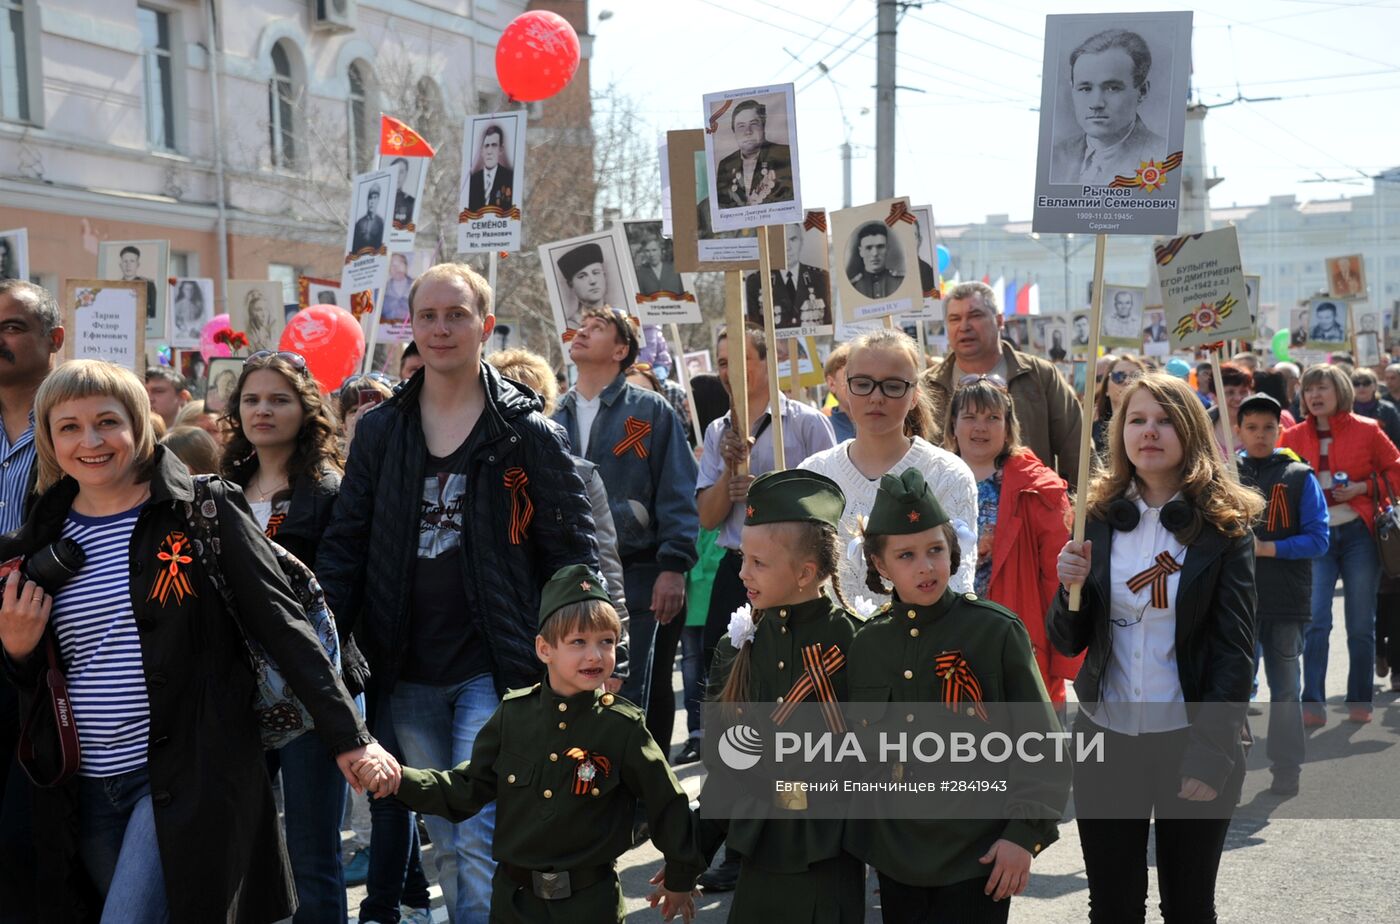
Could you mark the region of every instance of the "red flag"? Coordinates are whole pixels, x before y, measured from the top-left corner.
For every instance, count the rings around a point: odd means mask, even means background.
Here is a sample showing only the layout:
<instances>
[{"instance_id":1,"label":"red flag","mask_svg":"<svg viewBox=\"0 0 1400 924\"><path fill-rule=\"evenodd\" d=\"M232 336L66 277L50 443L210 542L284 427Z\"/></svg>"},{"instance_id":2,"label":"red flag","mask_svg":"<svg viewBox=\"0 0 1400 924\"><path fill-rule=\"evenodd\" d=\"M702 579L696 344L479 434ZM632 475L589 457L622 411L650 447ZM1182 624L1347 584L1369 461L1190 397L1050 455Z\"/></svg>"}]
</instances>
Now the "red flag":
<instances>
[{"instance_id":1,"label":"red flag","mask_svg":"<svg viewBox=\"0 0 1400 924\"><path fill-rule=\"evenodd\" d=\"M386 115L381 115L381 131L380 154L420 157L434 157L435 150L420 136L403 122Z\"/></svg>"},{"instance_id":2,"label":"red flag","mask_svg":"<svg viewBox=\"0 0 1400 924\"><path fill-rule=\"evenodd\" d=\"M1025 284L1018 290L1015 308L1016 315L1030 315L1031 292L1032 286L1029 284Z\"/></svg>"}]
</instances>

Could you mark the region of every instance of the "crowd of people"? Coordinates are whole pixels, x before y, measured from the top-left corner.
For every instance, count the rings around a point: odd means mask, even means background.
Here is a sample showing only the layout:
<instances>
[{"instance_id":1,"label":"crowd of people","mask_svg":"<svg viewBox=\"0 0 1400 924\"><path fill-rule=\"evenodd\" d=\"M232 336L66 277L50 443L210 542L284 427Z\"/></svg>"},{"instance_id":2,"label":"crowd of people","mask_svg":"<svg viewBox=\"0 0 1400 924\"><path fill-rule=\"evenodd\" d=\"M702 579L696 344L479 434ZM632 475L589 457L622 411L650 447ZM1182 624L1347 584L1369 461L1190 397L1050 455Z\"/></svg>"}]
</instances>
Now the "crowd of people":
<instances>
[{"instance_id":1,"label":"crowd of people","mask_svg":"<svg viewBox=\"0 0 1400 924\"><path fill-rule=\"evenodd\" d=\"M1219 369L1114 352L1098 361L1090 483L1077 486L1082 423L1076 394L1052 364L1006 343L995 292L979 282L957 286L945 300L949 356L930 363L903 332L879 329L838 347L825 364L831 408L769 391L767 342L753 326L719 334L716 375L696 376L688 396L642 361L643 334L619 311L586 309L567 348L573 383L525 348L481 356L495 323L491 288L463 264L426 269L401 296L414 339L395 382L376 372L322 389L298 353L260 350L247 357L223 414L210 414L176 372L79 361L54 365L65 335L53 296L31 282L0 281L0 559L20 563L0 595L0 895L0 920L317 922L431 920L419 814L451 921L622 920L616 858L648 835L666 858L651 898L666 917L694 915L693 888L736 892L730 920L863 922L866 866L876 869L885 921L1003 921L1057 832L1071 781L1046 778L1011 792L1003 820L717 819L694 812L671 768L702 759L707 703L782 702L813 670L804 650L840 652L822 687L834 702L960 703L949 685L958 670L980 678L975 702L1033 704L1031 726L1048 732L1066 721L1070 684L1080 705L1073 727L1105 734L1107 762L1074 765L1075 804L1093 922L1144 920L1151 822L1165 920L1215 920L1215 877L1244 774L1243 732L1261 661L1271 703L1267 735L1273 794L1298 793L1309 728L1325 725L1333 590L1342 580L1347 644L1346 719L1371 721L1375 671L1400 691L1400 586L1384 576L1374 537L1379 506L1400 484L1399 365L1372 372L1339 355L1304 370L1241 353ZM264 651L312 721L312 731L264 749L253 710L252 650ZM340 834L353 793L371 793L364 903L349 910ZM54 673L63 674L79 751L47 708ZM1128 777L1140 819L1096 809ZM685 737L673 754L673 673L680 661ZM80 550L62 580L41 577L36 560ZM1071 541L1074 490L1087 493L1086 541ZM323 599L335 637L320 638L307 615ZM312 595L285 564L287 554L315 571ZM745 421L729 410L736 387L747 396ZM788 468L776 469L774 437L780 426Z\"/></svg>"}]
</instances>

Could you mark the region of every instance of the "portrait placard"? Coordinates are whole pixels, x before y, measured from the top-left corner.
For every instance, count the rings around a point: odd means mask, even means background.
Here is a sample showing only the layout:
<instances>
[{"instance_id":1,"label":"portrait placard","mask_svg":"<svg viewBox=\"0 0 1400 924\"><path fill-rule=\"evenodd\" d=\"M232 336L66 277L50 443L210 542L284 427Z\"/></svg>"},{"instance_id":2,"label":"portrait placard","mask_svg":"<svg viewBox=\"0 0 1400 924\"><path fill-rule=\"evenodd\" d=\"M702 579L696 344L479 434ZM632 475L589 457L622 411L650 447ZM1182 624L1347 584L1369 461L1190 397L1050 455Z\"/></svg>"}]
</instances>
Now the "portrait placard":
<instances>
[{"instance_id":1,"label":"portrait placard","mask_svg":"<svg viewBox=\"0 0 1400 924\"><path fill-rule=\"evenodd\" d=\"M522 228L522 206L525 199L526 115L524 110L469 116L464 125L462 168L459 204L457 251L464 253L500 251L515 252L521 248Z\"/></svg>"},{"instance_id":2,"label":"portrait placard","mask_svg":"<svg viewBox=\"0 0 1400 924\"><path fill-rule=\"evenodd\" d=\"M339 280L305 276L298 276L298 306L302 309L318 304L330 304L350 310L342 293Z\"/></svg>"},{"instance_id":3,"label":"portrait placard","mask_svg":"<svg viewBox=\"0 0 1400 924\"><path fill-rule=\"evenodd\" d=\"M395 174L386 169L357 175L353 182L341 290L354 292L381 288L387 277L389 264L387 237L391 216L391 206L397 195Z\"/></svg>"},{"instance_id":4,"label":"portrait placard","mask_svg":"<svg viewBox=\"0 0 1400 924\"><path fill-rule=\"evenodd\" d=\"M691 377L702 374L708 374L713 372L712 354L708 349L699 351L687 352L683 354L687 369Z\"/></svg>"},{"instance_id":5,"label":"portrait placard","mask_svg":"<svg viewBox=\"0 0 1400 924\"><path fill-rule=\"evenodd\" d=\"M379 343L399 343L412 341L411 319L408 296L414 281L419 273L424 253L431 259L431 252L418 251L393 253L390 257L389 275L384 287L377 293L374 301L372 323L377 325L375 340Z\"/></svg>"},{"instance_id":6,"label":"portrait placard","mask_svg":"<svg viewBox=\"0 0 1400 924\"><path fill-rule=\"evenodd\" d=\"M1104 283L1101 343L1108 347L1122 347L1136 351L1142 349L1144 325L1143 316L1146 294L1145 287Z\"/></svg>"},{"instance_id":7,"label":"portrait placard","mask_svg":"<svg viewBox=\"0 0 1400 924\"><path fill-rule=\"evenodd\" d=\"M758 269L758 238L755 229L721 232L714 231L711 223L709 183L705 166L704 133L701 129L667 132L667 159L671 188L672 239L676 267L679 272L754 270ZM782 240L776 235L770 235L770 256L775 264L782 262Z\"/></svg>"},{"instance_id":8,"label":"portrait placard","mask_svg":"<svg viewBox=\"0 0 1400 924\"><path fill-rule=\"evenodd\" d=\"M393 173L395 181L395 190L390 217L387 245L390 253L412 252L414 245L423 191L432 157L414 157L396 154L386 154L381 151L377 155L374 170Z\"/></svg>"},{"instance_id":9,"label":"portrait placard","mask_svg":"<svg viewBox=\"0 0 1400 924\"><path fill-rule=\"evenodd\" d=\"M484 355L489 358L493 353L524 347L524 329L522 319L515 317L503 317L497 316L496 322L483 347Z\"/></svg>"},{"instance_id":10,"label":"portrait placard","mask_svg":"<svg viewBox=\"0 0 1400 924\"><path fill-rule=\"evenodd\" d=\"M1367 291L1364 262L1364 257L1359 254L1327 258L1325 262L1328 282L1328 293L1334 298L1349 299L1364 298Z\"/></svg>"},{"instance_id":11,"label":"portrait placard","mask_svg":"<svg viewBox=\"0 0 1400 924\"><path fill-rule=\"evenodd\" d=\"M244 360L238 357L215 357L209 361L205 389L205 407L208 412L222 415L227 411L229 401L236 387L238 379L242 372Z\"/></svg>"},{"instance_id":12,"label":"portrait placard","mask_svg":"<svg viewBox=\"0 0 1400 924\"><path fill-rule=\"evenodd\" d=\"M146 367L145 302L148 290L143 280L120 281L85 279L64 279L61 321L66 333L61 354L62 360L91 359L112 362L143 376Z\"/></svg>"},{"instance_id":13,"label":"portrait placard","mask_svg":"<svg viewBox=\"0 0 1400 924\"><path fill-rule=\"evenodd\" d=\"M686 324L701 323L700 307L694 292L694 280L691 274L680 274L675 267L673 242L663 237L661 220L616 222L613 226L621 253L628 255L622 267L629 276L635 300L630 313L635 314L643 324Z\"/></svg>"},{"instance_id":14,"label":"portrait placard","mask_svg":"<svg viewBox=\"0 0 1400 924\"><path fill-rule=\"evenodd\" d=\"M1074 358L1079 359L1087 357L1089 353L1091 325L1091 312L1085 308L1070 313L1070 335L1071 354Z\"/></svg>"},{"instance_id":15,"label":"portrait placard","mask_svg":"<svg viewBox=\"0 0 1400 924\"><path fill-rule=\"evenodd\" d=\"M1028 349L1030 337L1030 316L1017 316L1004 319L1001 339L1005 341L1018 351L1024 352Z\"/></svg>"},{"instance_id":16,"label":"portrait placard","mask_svg":"<svg viewBox=\"0 0 1400 924\"><path fill-rule=\"evenodd\" d=\"M1193 13L1186 12L1047 15L1033 229L1037 232L1084 232L1098 234L1177 234Z\"/></svg>"},{"instance_id":17,"label":"portrait placard","mask_svg":"<svg viewBox=\"0 0 1400 924\"><path fill-rule=\"evenodd\" d=\"M936 245L934 220L932 206L924 205L910 208L916 218L915 228L918 240L917 251L919 271L919 283L923 296L922 303L904 315L904 320L934 320L942 317L941 302L936 269Z\"/></svg>"},{"instance_id":18,"label":"portrait placard","mask_svg":"<svg viewBox=\"0 0 1400 924\"><path fill-rule=\"evenodd\" d=\"M791 337L776 342L776 351L778 363L777 371L780 387L787 388L792 377L790 356L793 350L797 350L798 360L799 382L802 387L815 387L824 384L823 362L818 353L818 347L816 339L812 337Z\"/></svg>"},{"instance_id":19,"label":"portrait placard","mask_svg":"<svg viewBox=\"0 0 1400 924\"><path fill-rule=\"evenodd\" d=\"M98 244L98 277L107 280L138 281L145 284L146 294L144 302L146 316L145 337L152 341L163 341L166 335L169 277L168 270L169 240L138 240L134 241L109 241Z\"/></svg>"},{"instance_id":20,"label":"portrait placard","mask_svg":"<svg viewBox=\"0 0 1400 924\"><path fill-rule=\"evenodd\" d=\"M1191 348L1228 339L1253 339L1254 329L1249 314L1236 228L1228 226L1200 234L1178 237L1155 246L1154 255L1173 349Z\"/></svg>"},{"instance_id":21,"label":"portrait placard","mask_svg":"<svg viewBox=\"0 0 1400 924\"><path fill-rule=\"evenodd\" d=\"M1158 357L1168 356L1170 351L1169 332L1167 327L1165 310L1161 308L1152 308L1144 311L1144 324L1142 338L1142 348L1144 355Z\"/></svg>"},{"instance_id":22,"label":"portrait placard","mask_svg":"<svg viewBox=\"0 0 1400 924\"><path fill-rule=\"evenodd\" d=\"M1070 319L1067 313L1059 313L1034 318L1032 324L1032 342L1039 340L1042 344L1043 356L1055 363L1065 363L1070 355L1069 349L1070 337Z\"/></svg>"},{"instance_id":23,"label":"portrait placard","mask_svg":"<svg viewBox=\"0 0 1400 924\"><path fill-rule=\"evenodd\" d=\"M1380 313L1376 308L1367 303L1354 301L1349 303L1352 325L1358 343L1363 336L1370 334L1379 334L1382 329ZM1374 365L1374 363L1362 363L1358 357L1357 366Z\"/></svg>"},{"instance_id":24,"label":"portrait placard","mask_svg":"<svg viewBox=\"0 0 1400 924\"><path fill-rule=\"evenodd\" d=\"M725 231L802 221L794 86L790 84L707 93L703 100L706 164L712 228Z\"/></svg>"},{"instance_id":25,"label":"portrait placard","mask_svg":"<svg viewBox=\"0 0 1400 924\"><path fill-rule=\"evenodd\" d=\"M916 220L906 198L896 198L831 213L833 252L842 264L835 268L841 320L846 323L905 313L924 303L917 270L917 247Z\"/></svg>"},{"instance_id":26,"label":"portrait placard","mask_svg":"<svg viewBox=\"0 0 1400 924\"><path fill-rule=\"evenodd\" d=\"M276 281L258 280L229 280L228 285L228 303L227 307L231 329L245 333L249 343L247 355L263 350L277 351L282 332L285 326L285 314L282 308L282 284Z\"/></svg>"},{"instance_id":27,"label":"portrait placard","mask_svg":"<svg viewBox=\"0 0 1400 924\"><path fill-rule=\"evenodd\" d=\"M178 349L172 351L172 364L185 380L187 386L194 398L202 399L207 382L207 362L198 348L182 350Z\"/></svg>"},{"instance_id":28,"label":"portrait placard","mask_svg":"<svg viewBox=\"0 0 1400 924\"><path fill-rule=\"evenodd\" d=\"M773 312L776 338L829 336L833 329L833 311L828 264L827 218L824 210L809 210L802 222L783 225L783 235L785 260L772 266ZM760 272L745 272L744 285L746 319L758 325L763 326L763 296Z\"/></svg>"},{"instance_id":29,"label":"portrait placard","mask_svg":"<svg viewBox=\"0 0 1400 924\"><path fill-rule=\"evenodd\" d=\"M669 238L673 237L671 181L666 135L662 133L658 143L658 156L661 190L661 210L662 236Z\"/></svg>"},{"instance_id":30,"label":"portrait placard","mask_svg":"<svg viewBox=\"0 0 1400 924\"><path fill-rule=\"evenodd\" d=\"M0 279L29 279L28 235L27 227L0 231Z\"/></svg>"},{"instance_id":31,"label":"portrait placard","mask_svg":"<svg viewBox=\"0 0 1400 924\"><path fill-rule=\"evenodd\" d=\"M630 276L624 269L625 250L619 242L619 235L610 230L576 237L543 245L538 250L557 330L566 345L580 325L583 312L591 308L612 308L627 316L634 315L628 307L636 304Z\"/></svg>"},{"instance_id":32,"label":"portrait placard","mask_svg":"<svg viewBox=\"0 0 1400 924\"><path fill-rule=\"evenodd\" d=\"M1356 336L1356 348L1355 357L1358 367L1373 367L1381 364L1380 331L1366 331L1358 329Z\"/></svg>"},{"instance_id":33,"label":"portrait placard","mask_svg":"<svg viewBox=\"0 0 1400 924\"><path fill-rule=\"evenodd\" d=\"M216 313L213 280L208 278L176 278L170 285L170 305L169 342L173 347L182 348L199 347L202 328L211 321Z\"/></svg>"},{"instance_id":34,"label":"portrait placard","mask_svg":"<svg viewBox=\"0 0 1400 924\"><path fill-rule=\"evenodd\" d=\"M1257 332L1260 327L1260 288L1263 276L1255 274L1246 274L1244 278L1247 297L1247 302L1252 325Z\"/></svg>"}]
</instances>

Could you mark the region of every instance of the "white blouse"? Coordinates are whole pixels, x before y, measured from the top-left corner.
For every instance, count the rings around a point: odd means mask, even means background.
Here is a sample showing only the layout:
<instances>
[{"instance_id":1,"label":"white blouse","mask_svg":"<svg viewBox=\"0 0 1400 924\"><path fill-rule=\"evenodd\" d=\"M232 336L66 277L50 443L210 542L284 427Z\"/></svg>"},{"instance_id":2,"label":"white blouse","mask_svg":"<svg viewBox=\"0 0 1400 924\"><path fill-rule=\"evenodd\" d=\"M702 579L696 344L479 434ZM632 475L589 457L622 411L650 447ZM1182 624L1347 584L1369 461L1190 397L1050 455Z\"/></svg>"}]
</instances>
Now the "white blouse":
<instances>
[{"instance_id":1,"label":"white blouse","mask_svg":"<svg viewBox=\"0 0 1400 924\"><path fill-rule=\"evenodd\" d=\"M1140 497L1133 497L1141 516L1137 528L1130 532L1118 532L1113 536L1110 570L1110 657L1101 682L1100 707L1093 716L1095 723L1120 734L1133 735L1168 731L1189 726L1178 670L1176 651L1176 600L1181 574L1179 569L1167 576L1165 609L1152 606L1151 582L1134 593L1127 584L1133 577L1153 566L1159 553L1168 552L1179 566L1185 564L1186 548L1161 522L1160 509L1148 506Z\"/></svg>"}]
</instances>

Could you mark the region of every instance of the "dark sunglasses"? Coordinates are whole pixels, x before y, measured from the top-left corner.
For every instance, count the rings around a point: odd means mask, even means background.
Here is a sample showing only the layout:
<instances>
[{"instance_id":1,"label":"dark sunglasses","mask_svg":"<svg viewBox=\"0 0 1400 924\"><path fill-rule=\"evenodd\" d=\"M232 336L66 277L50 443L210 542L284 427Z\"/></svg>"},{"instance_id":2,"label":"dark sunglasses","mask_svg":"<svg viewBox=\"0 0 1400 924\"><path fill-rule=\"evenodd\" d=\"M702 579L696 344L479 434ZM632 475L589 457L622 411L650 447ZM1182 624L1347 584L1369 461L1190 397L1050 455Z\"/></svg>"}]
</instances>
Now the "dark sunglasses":
<instances>
[{"instance_id":1,"label":"dark sunglasses","mask_svg":"<svg viewBox=\"0 0 1400 924\"><path fill-rule=\"evenodd\" d=\"M893 399L898 399L905 396L914 383L907 380L895 378L877 380L869 376L859 375L847 377L848 388L851 393L858 396L870 396L878 387L884 396Z\"/></svg>"},{"instance_id":2,"label":"dark sunglasses","mask_svg":"<svg viewBox=\"0 0 1400 924\"><path fill-rule=\"evenodd\" d=\"M290 351L281 351L259 350L246 358L244 363L245 367L254 362L262 362L275 357L280 358L292 365L296 370L303 373L307 371L306 359L300 354Z\"/></svg>"},{"instance_id":3,"label":"dark sunglasses","mask_svg":"<svg viewBox=\"0 0 1400 924\"><path fill-rule=\"evenodd\" d=\"M975 384L984 381L990 382L993 385L1004 390L1007 386L1006 380L1001 376L997 374L970 374L962 377L957 384L960 386L965 386Z\"/></svg>"},{"instance_id":4,"label":"dark sunglasses","mask_svg":"<svg viewBox=\"0 0 1400 924\"><path fill-rule=\"evenodd\" d=\"M364 373L353 373L345 378L336 391L342 391L353 382L363 379L369 379L384 385L392 387L393 381L389 376L382 372L376 370Z\"/></svg>"},{"instance_id":5,"label":"dark sunglasses","mask_svg":"<svg viewBox=\"0 0 1400 924\"><path fill-rule=\"evenodd\" d=\"M1141 377L1141 372L1137 371L1130 372L1118 371L1114 371L1110 373L1109 377L1113 384L1122 385Z\"/></svg>"}]
</instances>

